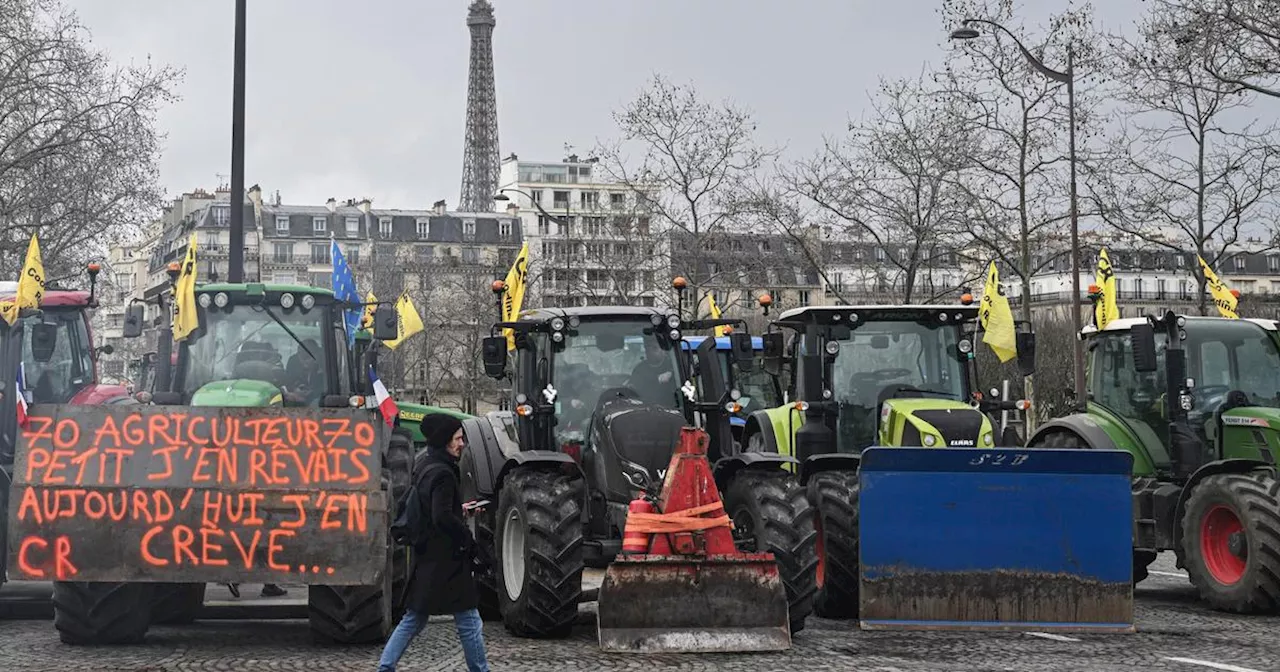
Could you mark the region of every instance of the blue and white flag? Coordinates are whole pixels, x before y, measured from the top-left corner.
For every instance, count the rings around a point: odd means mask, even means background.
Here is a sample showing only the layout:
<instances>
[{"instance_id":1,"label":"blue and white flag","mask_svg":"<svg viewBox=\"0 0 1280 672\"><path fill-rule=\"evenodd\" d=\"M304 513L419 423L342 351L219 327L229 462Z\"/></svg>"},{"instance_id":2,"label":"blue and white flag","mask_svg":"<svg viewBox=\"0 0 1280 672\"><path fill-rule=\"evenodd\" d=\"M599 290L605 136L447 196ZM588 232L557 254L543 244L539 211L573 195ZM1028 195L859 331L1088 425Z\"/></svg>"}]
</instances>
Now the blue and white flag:
<instances>
[{"instance_id":1,"label":"blue and white flag","mask_svg":"<svg viewBox=\"0 0 1280 672\"><path fill-rule=\"evenodd\" d=\"M336 240L331 238L331 253L333 269L332 280L332 289L336 300L360 304L360 298L356 288L352 271L346 261ZM349 348L353 346L356 333L360 326L363 309L359 307L344 311L344 320Z\"/></svg>"}]
</instances>

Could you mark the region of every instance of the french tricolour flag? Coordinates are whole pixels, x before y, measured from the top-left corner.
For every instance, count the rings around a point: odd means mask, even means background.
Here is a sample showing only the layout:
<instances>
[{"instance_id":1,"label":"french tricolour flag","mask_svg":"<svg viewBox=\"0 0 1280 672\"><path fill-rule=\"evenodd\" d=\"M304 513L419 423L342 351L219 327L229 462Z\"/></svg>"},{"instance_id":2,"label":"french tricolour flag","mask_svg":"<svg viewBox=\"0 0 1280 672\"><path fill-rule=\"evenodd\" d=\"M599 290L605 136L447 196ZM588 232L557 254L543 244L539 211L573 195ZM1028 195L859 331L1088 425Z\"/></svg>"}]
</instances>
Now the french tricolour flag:
<instances>
[{"instance_id":1,"label":"french tricolour flag","mask_svg":"<svg viewBox=\"0 0 1280 672\"><path fill-rule=\"evenodd\" d=\"M24 367L20 365L18 371L18 375L15 384L15 389L17 396L17 401L16 405L17 411L17 421L19 426L26 427L28 420L28 408L24 392Z\"/></svg>"},{"instance_id":2,"label":"french tricolour flag","mask_svg":"<svg viewBox=\"0 0 1280 672\"><path fill-rule=\"evenodd\" d=\"M394 400L390 395L387 389L371 366L370 366L370 376L377 403L384 420L388 426L394 425L394 420L398 413L398 407Z\"/></svg>"}]
</instances>

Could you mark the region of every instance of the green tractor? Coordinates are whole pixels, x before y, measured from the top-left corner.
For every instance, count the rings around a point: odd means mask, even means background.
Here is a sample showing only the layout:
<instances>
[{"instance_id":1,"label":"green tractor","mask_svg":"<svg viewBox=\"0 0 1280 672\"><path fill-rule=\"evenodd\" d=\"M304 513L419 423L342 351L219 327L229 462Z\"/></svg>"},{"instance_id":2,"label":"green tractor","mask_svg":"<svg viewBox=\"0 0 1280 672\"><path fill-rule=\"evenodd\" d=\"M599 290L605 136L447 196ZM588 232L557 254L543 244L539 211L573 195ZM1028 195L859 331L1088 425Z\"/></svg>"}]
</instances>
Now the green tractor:
<instances>
[{"instance_id":1,"label":"green tractor","mask_svg":"<svg viewBox=\"0 0 1280 672\"><path fill-rule=\"evenodd\" d=\"M1133 455L1134 539L1134 582L1143 581L1159 551L1172 550L1202 598L1216 609L1240 613L1274 611L1280 604L1280 489L1275 460L1280 447L1280 342L1275 321L1188 316L1168 312L1160 317L1116 319L1101 329L1089 325L1082 332L1088 355L1088 410L1046 423L1028 442L1031 447L1125 450Z\"/></svg>"},{"instance_id":2,"label":"green tractor","mask_svg":"<svg viewBox=\"0 0 1280 672\"><path fill-rule=\"evenodd\" d=\"M797 476L817 512L819 571L814 613L827 618L849 618L857 615L859 578L858 472L861 450L871 446L899 446L993 448L1000 445L990 413L1024 407L1024 403L981 394L975 363L979 308L966 302L961 305L847 306L805 307L783 312L764 337L764 367L781 380L788 404L754 412L748 418L744 433L747 453L779 453L797 458L799 467ZM1034 365L1034 336L1028 329L1019 334L1019 365L1028 374ZM790 340L773 327L791 331Z\"/></svg>"},{"instance_id":3,"label":"green tractor","mask_svg":"<svg viewBox=\"0 0 1280 672\"><path fill-rule=\"evenodd\" d=\"M157 355L148 359L155 368L153 389L140 393L140 399L159 405L235 408L369 408L368 400L361 392L370 386L367 365L357 362L347 342L342 314L351 307L337 301L331 291L308 286L246 283L238 284L206 284L195 288L200 327L181 343L172 358L170 325L162 324ZM151 623L188 623L196 618L203 604L206 583L107 584L55 583L56 623L65 642L106 643L138 639ZM374 585L328 585L322 580L312 580L307 590L311 631L321 640L347 644L369 644L386 638L402 611L408 576L408 550L395 545L387 536L384 578ZM383 445L381 487L392 504L411 483L413 448L407 431L396 429ZM396 338L396 317L390 305L380 305L375 315L375 339ZM131 338L141 336L144 307L137 302L129 307L124 336ZM150 608L127 611L104 603L131 599L134 592L145 592ZM333 549L333 563L343 563L346 549ZM239 583L233 568L224 580Z\"/></svg>"}]
</instances>

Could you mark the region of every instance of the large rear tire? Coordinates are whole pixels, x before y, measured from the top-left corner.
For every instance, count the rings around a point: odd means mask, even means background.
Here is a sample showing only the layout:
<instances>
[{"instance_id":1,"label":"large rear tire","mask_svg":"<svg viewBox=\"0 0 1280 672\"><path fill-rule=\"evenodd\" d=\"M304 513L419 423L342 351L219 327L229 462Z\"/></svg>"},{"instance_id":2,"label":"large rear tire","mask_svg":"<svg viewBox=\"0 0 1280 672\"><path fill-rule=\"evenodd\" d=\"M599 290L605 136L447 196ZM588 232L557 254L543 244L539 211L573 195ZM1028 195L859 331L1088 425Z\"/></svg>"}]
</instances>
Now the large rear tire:
<instances>
[{"instance_id":1,"label":"large rear tire","mask_svg":"<svg viewBox=\"0 0 1280 672\"><path fill-rule=\"evenodd\" d=\"M859 521L858 516L859 482L856 472L830 471L817 473L808 482L808 496L817 513L819 570L817 592L815 596L815 614L822 618L847 619L856 617L859 611L860 568L859 559Z\"/></svg>"},{"instance_id":2,"label":"large rear tire","mask_svg":"<svg viewBox=\"0 0 1280 672\"><path fill-rule=\"evenodd\" d=\"M555 472L524 469L508 474L501 490L496 523L496 553L499 606L506 629L516 636L534 638L561 638L569 635L578 612L584 564L583 528L580 516L584 484L581 479Z\"/></svg>"},{"instance_id":3,"label":"large rear tire","mask_svg":"<svg viewBox=\"0 0 1280 672\"><path fill-rule=\"evenodd\" d=\"M55 582L53 589L54 625L63 643L75 645L108 645L141 643L144 639L151 622L152 585L147 583Z\"/></svg>"},{"instance_id":4,"label":"large rear tire","mask_svg":"<svg viewBox=\"0 0 1280 672\"><path fill-rule=\"evenodd\" d=\"M151 622L158 625L185 625L194 622L202 611L207 583L158 583L154 585L151 607Z\"/></svg>"},{"instance_id":5,"label":"large rear tire","mask_svg":"<svg viewBox=\"0 0 1280 672\"><path fill-rule=\"evenodd\" d=\"M1182 521L1182 549L1189 578L1203 599L1216 609L1238 613L1257 613L1274 611L1280 604L1280 485L1274 473L1267 470L1258 470L1247 473L1210 475L1196 485L1187 501Z\"/></svg>"},{"instance_id":6,"label":"large rear tire","mask_svg":"<svg viewBox=\"0 0 1280 672\"><path fill-rule=\"evenodd\" d=\"M383 577L377 585L332 586L311 584L308 589L308 619L313 636L322 641L352 645L377 643L385 640L407 607L407 588L411 575L411 549L396 544L390 537L389 526L400 497L413 483L413 451L411 435L404 428L394 428L389 439L381 476L383 490L388 496L387 540Z\"/></svg>"},{"instance_id":7,"label":"large rear tire","mask_svg":"<svg viewBox=\"0 0 1280 672\"><path fill-rule=\"evenodd\" d=\"M725 509L733 521L739 550L774 553L788 601L790 628L793 635L804 629L806 618L813 612L818 566L815 543L817 538L814 509L810 506L804 491L791 474L781 471L744 470L735 476L724 496Z\"/></svg>"},{"instance_id":8,"label":"large rear tire","mask_svg":"<svg viewBox=\"0 0 1280 672\"><path fill-rule=\"evenodd\" d=\"M474 573L478 600L478 611L483 621L497 621L503 619L498 599L500 562L495 562L493 566ZM477 545L487 550L492 558L497 558L495 536L495 527L496 513L490 508L472 516L472 529Z\"/></svg>"}]
</instances>

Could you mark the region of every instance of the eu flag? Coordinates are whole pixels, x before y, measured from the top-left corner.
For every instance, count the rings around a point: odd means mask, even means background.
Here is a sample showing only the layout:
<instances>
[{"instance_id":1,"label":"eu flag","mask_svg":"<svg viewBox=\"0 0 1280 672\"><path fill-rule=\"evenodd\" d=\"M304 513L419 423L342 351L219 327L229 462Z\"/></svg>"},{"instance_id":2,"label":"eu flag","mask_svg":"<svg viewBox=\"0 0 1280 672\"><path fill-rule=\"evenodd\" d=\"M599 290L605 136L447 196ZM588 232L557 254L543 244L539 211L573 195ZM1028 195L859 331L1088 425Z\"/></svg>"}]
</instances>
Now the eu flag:
<instances>
[{"instance_id":1,"label":"eu flag","mask_svg":"<svg viewBox=\"0 0 1280 672\"><path fill-rule=\"evenodd\" d=\"M358 304L360 300L355 284L353 274L342 253L336 239L331 239L331 252L333 269L332 278L333 292L337 300L350 302ZM359 328L363 310L358 307L344 311L344 318L349 347L353 346L356 332Z\"/></svg>"}]
</instances>

